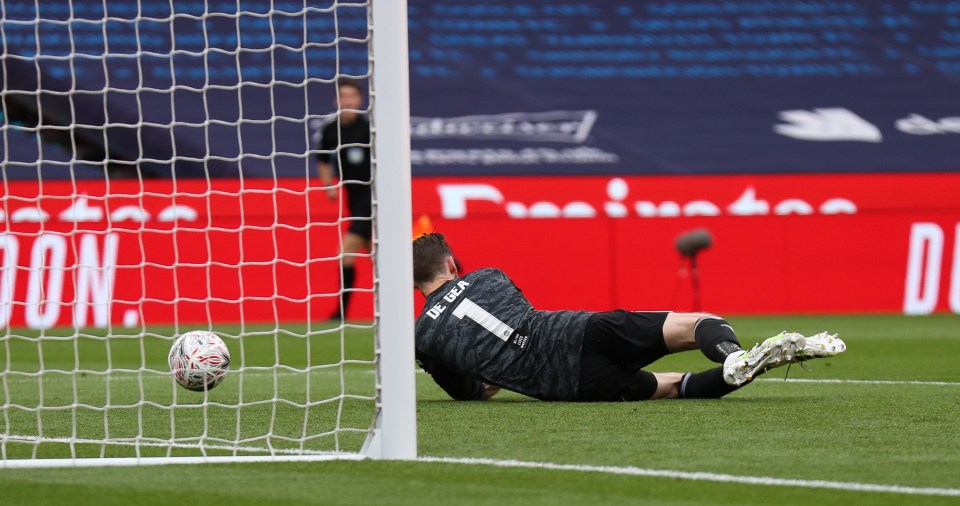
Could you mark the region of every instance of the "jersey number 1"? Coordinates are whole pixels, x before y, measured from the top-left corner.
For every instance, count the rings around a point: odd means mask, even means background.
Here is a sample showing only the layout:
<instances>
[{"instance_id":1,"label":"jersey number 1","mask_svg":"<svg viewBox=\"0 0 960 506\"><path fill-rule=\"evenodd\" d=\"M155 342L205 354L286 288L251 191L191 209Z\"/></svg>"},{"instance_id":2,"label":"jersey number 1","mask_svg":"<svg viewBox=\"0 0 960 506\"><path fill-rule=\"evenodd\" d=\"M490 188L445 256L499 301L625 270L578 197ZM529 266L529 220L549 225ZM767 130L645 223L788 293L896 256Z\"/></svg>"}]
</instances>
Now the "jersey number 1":
<instances>
[{"instance_id":1,"label":"jersey number 1","mask_svg":"<svg viewBox=\"0 0 960 506\"><path fill-rule=\"evenodd\" d=\"M454 310L452 314L459 319L466 317L474 321L503 341L507 341L514 331L514 329L487 311L476 304L468 298L464 298Z\"/></svg>"}]
</instances>

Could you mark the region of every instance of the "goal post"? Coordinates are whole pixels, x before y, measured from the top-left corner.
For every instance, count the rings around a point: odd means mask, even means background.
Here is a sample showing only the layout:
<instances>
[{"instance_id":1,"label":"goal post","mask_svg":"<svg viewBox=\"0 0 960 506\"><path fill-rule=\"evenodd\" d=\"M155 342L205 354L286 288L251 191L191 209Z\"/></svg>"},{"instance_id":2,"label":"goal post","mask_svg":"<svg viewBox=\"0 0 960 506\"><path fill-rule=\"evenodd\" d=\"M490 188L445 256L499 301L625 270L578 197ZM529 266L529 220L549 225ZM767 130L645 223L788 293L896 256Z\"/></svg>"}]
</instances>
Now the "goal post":
<instances>
[{"instance_id":1,"label":"goal post","mask_svg":"<svg viewBox=\"0 0 960 506\"><path fill-rule=\"evenodd\" d=\"M410 140L406 0L332 0L317 2L132 2L7 0L0 4L0 234L0 468L153 465L171 463L400 459L417 458L412 270ZM192 330L210 330L222 338L230 353L230 368L222 385L195 393L178 386L166 356L176 337ZM320 160L332 160L333 168L364 149L370 162L371 178L356 180L345 173L329 184L317 176ZM346 252L343 239L360 222L372 227L369 251ZM369 141L346 140L345 110L370 120ZM339 86L348 79L366 90L361 109L340 106ZM348 197L356 187L369 187L372 195L370 213L358 215ZM340 132L333 146L319 138L330 124Z\"/></svg>"},{"instance_id":2,"label":"goal post","mask_svg":"<svg viewBox=\"0 0 960 506\"><path fill-rule=\"evenodd\" d=\"M377 241L376 254L378 309L377 339L379 379L378 386L381 397L379 429L381 439L379 456L388 459L411 459L417 456L415 400L413 290L411 173L410 166L410 127L407 22L406 1L374 0L371 13L373 30L372 56L373 74L371 92L373 115L372 131L376 141L373 148L373 159L378 170L375 184Z\"/></svg>"}]
</instances>

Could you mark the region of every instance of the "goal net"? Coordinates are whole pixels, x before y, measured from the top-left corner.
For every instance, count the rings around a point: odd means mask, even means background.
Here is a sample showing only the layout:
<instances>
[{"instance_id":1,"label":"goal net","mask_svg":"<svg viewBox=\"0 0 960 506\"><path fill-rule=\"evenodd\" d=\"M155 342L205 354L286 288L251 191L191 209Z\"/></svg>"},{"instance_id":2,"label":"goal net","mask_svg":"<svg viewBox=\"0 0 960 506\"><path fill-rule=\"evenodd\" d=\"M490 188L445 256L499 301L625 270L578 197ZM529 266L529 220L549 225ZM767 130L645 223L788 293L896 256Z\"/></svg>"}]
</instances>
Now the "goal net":
<instances>
[{"instance_id":1,"label":"goal net","mask_svg":"<svg viewBox=\"0 0 960 506\"><path fill-rule=\"evenodd\" d=\"M197 461L415 457L410 239L409 150L406 57L406 2L193 0L158 2L99 0L48 2L9 0L0 3L2 199L0 207L0 467L63 465L118 465ZM230 354L230 370L217 388L194 393L177 385L166 356L176 337L190 330L210 330L224 339ZM346 172L329 182L318 177L318 165L325 159L335 173L347 156L367 158L373 175L357 179ZM361 222L371 229L370 247L347 253L343 244ZM346 203L356 187L371 190L370 210L360 213ZM361 86L361 104L342 104L342 90L348 80ZM356 117L369 120L369 140L345 134Z\"/></svg>"}]
</instances>

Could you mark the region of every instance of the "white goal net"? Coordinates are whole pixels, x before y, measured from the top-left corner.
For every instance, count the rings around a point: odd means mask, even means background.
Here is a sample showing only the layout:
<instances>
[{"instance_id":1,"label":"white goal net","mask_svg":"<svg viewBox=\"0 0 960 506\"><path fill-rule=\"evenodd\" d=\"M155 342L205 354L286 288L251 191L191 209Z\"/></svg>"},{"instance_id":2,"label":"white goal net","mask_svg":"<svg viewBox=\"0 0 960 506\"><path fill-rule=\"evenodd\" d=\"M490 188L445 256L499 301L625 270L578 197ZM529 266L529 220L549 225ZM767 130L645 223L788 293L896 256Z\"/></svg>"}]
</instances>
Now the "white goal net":
<instances>
[{"instance_id":1,"label":"white goal net","mask_svg":"<svg viewBox=\"0 0 960 506\"><path fill-rule=\"evenodd\" d=\"M0 203L0 466L103 465L189 461L414 457L412 315L405 1L160 1L73 0L69 2L5 1L0 4L0 39L2 199ZM231 354L229 372L218 387L194 393L177 385L166 356L176 337L190 330L210 330L222 338ZM349 153L371 162L372 176L335 175ZM358 233L358 222L373 230L369 242L355 252L344 250L347 237ZM371 190L370 209L359 214L348 198L358 188ZM370 120L369 138L358 139L346 133L356 116ZM361 103L344 105L342 91L348 81L359 85ZM326 159L334 179L319 178L318 167Z\"/></svg>"}]
</instances>

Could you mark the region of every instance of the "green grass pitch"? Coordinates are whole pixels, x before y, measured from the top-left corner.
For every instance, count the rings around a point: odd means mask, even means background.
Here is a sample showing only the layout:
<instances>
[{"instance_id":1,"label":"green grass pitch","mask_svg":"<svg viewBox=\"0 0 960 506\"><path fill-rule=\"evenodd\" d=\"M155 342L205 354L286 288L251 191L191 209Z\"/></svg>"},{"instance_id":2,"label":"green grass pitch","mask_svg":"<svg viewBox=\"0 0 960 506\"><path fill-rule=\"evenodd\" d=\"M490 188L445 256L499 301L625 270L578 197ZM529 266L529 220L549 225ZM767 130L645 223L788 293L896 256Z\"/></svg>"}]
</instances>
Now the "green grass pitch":
<instances>
[{"instance_id":1,"label":"green grass pitch","mask_svg":"<svg viewBox=\"0 0 960 506\"><path fill-rule=\"evenodd\" d=\"M785 383L783 367L722 400L579 404L536 402L508 392L487 403L460 403L449 400L427 375L418 374L418 443L420 456L490 459L679 472L682 476L641 476L592 471L425 462L340 461L336 462L30 470L0 469L0 504L259 504L666 504L670 505L853 504L960 504L959 496L936 495L930 489L960 494L960 316L938 315L930 317L854 316L729 317L745 345L787 329L810 333L826 329L839 332L849 345L845 355L791 368ZM146 442L175 440L181 445L172 454L193 455L196 441L219 447L239 439L251 455L268 445L278 449L355 450L362 440L361 432L335 430L337 426L364 430L371 420L373 381L370 364L325 367L342 357L362 363L372 357L372 333L364 329L327 333L322 329L288 328L275 342L271 333L247 327L243 340L228 338L233 364L248 368L242 379L234 373L208 397L212 404L202 408L203 396L174 387L169 377L148 370L167 370L164 328L144 339L90 337L75 342L0 337L0 365L3 375L1 426L6 434L35 434L39 422L46 437L87 438L146 436ZM6 456L133 455L133 446L7 443ZM700 370L713 366L697 352L686 352L656 363L653 371ZM818 482L907 487L916 494L823 488ZM758 483L729 482L691 473L707 473L758 478ZM44 370L89 370L75 382L61 372L35 376L42 362ZM145 446L141 454L167 454L164 447ZM107 359L118 371L105 378ZM59 410L77 400L85 407ZM298 372L309 366L322 366L309 374ZM239 335L237 327L214 330ZM299 442L304 432L321 436ZM792 486L774 479L803 480ZM48 410L34 410L41 398ZM101 409L108 397L111 410Z\"/></svg>"}]
</instances>

